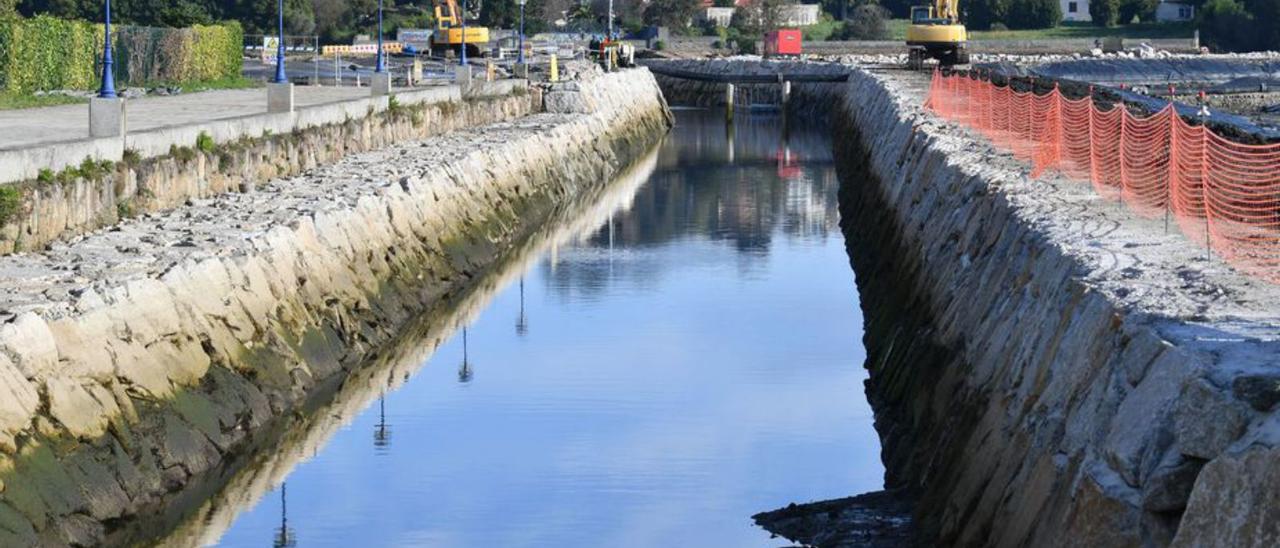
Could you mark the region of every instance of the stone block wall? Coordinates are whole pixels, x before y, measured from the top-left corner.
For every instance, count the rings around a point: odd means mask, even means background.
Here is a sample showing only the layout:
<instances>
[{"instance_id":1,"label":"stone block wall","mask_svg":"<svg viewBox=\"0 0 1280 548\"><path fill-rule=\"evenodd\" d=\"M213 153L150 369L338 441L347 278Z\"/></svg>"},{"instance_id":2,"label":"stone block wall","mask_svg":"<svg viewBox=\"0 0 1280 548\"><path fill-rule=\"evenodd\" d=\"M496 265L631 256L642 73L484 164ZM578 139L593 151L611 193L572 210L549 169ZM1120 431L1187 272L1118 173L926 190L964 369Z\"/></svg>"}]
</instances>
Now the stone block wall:
<instances>
[{"instance_id":1,"label":"stone block wall","mask_svg":"<svg viewBox=\"0 0 1280 548\"><path fill-rule=\"evenodd\" d=\"M206 199L227 192L249 192L259 181L294 175L338 160L350 154L380 148L400 141L423 138L462 128L517 118L542 109L531 101L526 87L494 82L483 94L463 98L454 87L418 92L415 100L402 103L384 97L382 108L370 108L367 100L324 106L329 111L257 116L259 126L248 127L249 120L241 119L154 131L129 137L131 149L118 156L123 160L103 165L90 165L76 174L53 175L8 185L20 195L20 207L0 222L0 253L36 250L59 238L73 236L114 224L123 218L170 209L191 200ZM285 126L263 122L282 117L289 119ZM207 139L205 148L198 146L202 135ZM287 131L272 131L281 126Z\"/></svg>"},{"instance_id":2,"label":"stone block wall","mask_svg":"<svg viewBox=\"0 0 1280 548\"><path fill-rule=\"evenodd\" d=\"M142 514L169 524L168 512L189 487L217 484L216 467L251 456L274 427L334 388L395 337L421 312L465 293L565 202L604 183L669 128L670 115L651 76L642 69L606 75L587 75L578 89L595 108L581 114L540 114L362 154L260 190L265 200L234 193L122 225L117 231L94 234L42 255L0 257L0 269L49 269L40 287L66 285L64 293L35 289L18 313L0 328L0 423L0 545L14 546L146 541L160 530L131 531L125 526ZM108 264L91 279L65 274L49 261L97 256ZM176 225L180 246L156 237ZM128 251L94 255L120 242L130 241ZM150 267L131 271L135 254Z\"/></svg>"},{"instance_id":3,"label":"stone block wall","mask_svg":"<svg viewBox=\"0 0 1280 548\"><path fill-rule=\"evenodd\" d=\"M1150 279L1173 285L1161 299L1133 297L1144 285L1103 268L1096 257L1125 248L1124 233L1090 232L1079 223L1084 211L1028 185L1038 185L963 130L924 113L910 79L858 71L836 111L837 154L842 182L842 217L863 300L870 379L868 386L887 469L886 486L915 492L921 541L930 544L972 546L1259 546L1272 545L1280 532L1269 493L1275 493L1277 371L1274 317L1231 317L1246 308L1231 304L1257 297L1261 312L1276 293L1229 273L1216 273L1238 297L1182 316L1169 302L1200 300L1197 286L1177 280L1186 275L1152 257L1140 266L1158 269Z\"/></svg>"}]
</instances>

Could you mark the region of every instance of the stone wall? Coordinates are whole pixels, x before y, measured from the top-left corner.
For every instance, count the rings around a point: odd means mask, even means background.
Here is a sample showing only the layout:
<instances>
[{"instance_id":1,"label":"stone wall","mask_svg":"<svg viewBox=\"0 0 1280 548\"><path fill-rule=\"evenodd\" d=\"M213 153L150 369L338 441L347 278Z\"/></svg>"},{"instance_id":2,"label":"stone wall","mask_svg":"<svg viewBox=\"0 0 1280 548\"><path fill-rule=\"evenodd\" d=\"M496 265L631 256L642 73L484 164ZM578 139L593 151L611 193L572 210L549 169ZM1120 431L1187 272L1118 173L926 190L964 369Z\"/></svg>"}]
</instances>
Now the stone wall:
<instances>
[{"instance_id":1,"label":"stone wall","mask_svg":"<svg viewBox=\"0 0 1280 548\"><path fill-rule=\"evenodd\" d=\"M207 485L219 465L252 452L254 435L305 407L316 394L329 393L422 311L464 293L568 199L601 184L657 139L671 122L660 93L647 70L632 70L606 75L585 73L575 89L591 111L574 114L542 114L352 156L301 176L129 222L43 253L0 258L0 270L6 271L5 308L12 317L0 327L0 516L0 546L94 544L106 539L145 540L146 532L116 537L137 515L159 516L175 507L172 500L200 496L186 487ZM93 270L60 267L66 264L92 265Z\"/></svg>"},{"instance_id":2,"label":"stone wall","mask_svg":"<svg viewBox=\"0 0 1280 548\"><path fill-rule=\"evenodd\" d=\"M1032 181L1018 164L965 131L922 112L919 78L857 72L837 110L837 153L842 179L842 214L867 318L868 390L883 443L887 488L904 488L918 495L916 514L922 541L939 545L1048 546L1263 546L1275 544L1280 526L1272 517L1276 488L1276 398L1280 394L1275 289L1211 265L1195 265L1195 245L1089 197L1086 183Z\"/></svg>"},{"instance_id":3,"label":"stone wall","mask_svg":"<svg viewBox=\"0 0 1280 548\"><path fill-rule=\"evenodd\" d=\"M120 161L100 166L90 164L88 172L32 178L12 186L21 193L21 205L15 213L0 221L0 253L40 249L56 239L82 234L140 214L168 210L190 200L208 198L227 192L250 191L259 181L294 175L358 152L377 149L399 141L429 137L457 129L516 118L538 110L526 88L480 83L475 93L464 96L454 87L404 93L393 101L387 97L310 107L291 114L270 114L129 134L129 151L117 156ZM198 148L197 141L202 134L208 137L206 149Z\"/></svg>"},{"instance_id":4,"label":"stone wall","mask_svg":"<svg viewBox=\"0 0 1280 548\"><path fill-rule=\"evenodd\" d=\"M833 93L814 94L811 108L831 124L841 184L841 218L864 309L868 401L872 403L886 467L886 488L915 498L919 542L944 546L1270 546L1280 538L1272 497L1279 491L1280 419L1274 409L1280 398L1280 288L1243 276L1216 259L1206 259L1202 245L1099 199L1086 181L1067 181L1053 174L1032 180L1028 166L961 127L941 121L923 109L929 75L865 66L854 70L847 85ZM721 84L659 78L676 103L715 106L723 95ZM681 68L716 74L776 70L737 61L681 61ZM829 533L848 533L836 522Z\"/></svg>"},{"instance_id":5,"label":"stone wall","mask_svg":"<svg viewBox=\"0 0 1280 548\"><path fill-rule=\"evenodd\" d=\"M757 58L736 58L719 60L648 60L645 64L705 74L710 78L719 78L734 75L771 76L797 74L819 75L824 74L842 74L848 71L847 67L837 64L771 60L763 61ZM725 103L725 84L720 82L694 80L654 74L670 104L687 106L724 108ZM806 118L817 118L830 112L830 107L843 89L843 85L836 83L793 83L788 113ZM762 99L777 103L781 86L776 84L738 84L740 93L758 93Z\"/></svg>"}]
</instances>

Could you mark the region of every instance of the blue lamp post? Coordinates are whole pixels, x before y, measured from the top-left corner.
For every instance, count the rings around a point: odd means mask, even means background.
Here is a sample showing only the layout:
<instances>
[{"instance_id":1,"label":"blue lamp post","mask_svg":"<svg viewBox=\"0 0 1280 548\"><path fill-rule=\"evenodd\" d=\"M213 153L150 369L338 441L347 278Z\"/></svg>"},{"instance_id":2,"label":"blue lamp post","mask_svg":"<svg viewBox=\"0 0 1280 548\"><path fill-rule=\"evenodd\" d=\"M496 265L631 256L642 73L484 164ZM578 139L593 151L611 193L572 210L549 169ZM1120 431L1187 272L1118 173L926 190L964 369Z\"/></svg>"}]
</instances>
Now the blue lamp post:
<instances>
[{"instance_id":1,"label":"blue lamp post","mask_svg":"<svg viewBox=\"0 0 1280 548\"><path fill-rule=\"evenodd\" d=\"M115 89L113 70L113 60L111 32L111 7L110 0L106 0L105 5L105 35L101 87L98 94L99 98L116 98L117 96Z\"/></svg>"},{"instance_id":2,"label":"blue lamp post","mask_svg":"<svg viewBox=\"0 0 1280 548\"><path fill-rule=\"evenodd\" d=\"M460 17L461 23L461 49L460 64L464 66L468 64L467 60L466 11L467 11L466 7L467 5L466 0L462 0Z\"/></svg>"},{"instance_id":3,"label":"blue lamp post","mask_svg":"<svg viewBox=\"0 0 1280 548\"><path fill-rule=\"evenodd\" d=\"M380 73L385 72L385 56L383 46L383 0L379 0L378 5L377 47L375 72Z\"/></svg>"},{"instance_id":4,"label":"blue lamp post","mask_svg":"<svg viewBox=\"0 0 1280 548\"><path fill-rule=\"evenodd\" d=\"M277 64L276 72L273 83L288 83L285 71L285 55L283 17L283 0L278 0L278 44L276 60Z\"/></svg>"},{"instance_id":5,"label":"blue lamp post","mask_svg":"<svg viewBox=\"0 0 1280 548\"><path fill-rule=\"evenodd\" d=\"M518 45L519 50L518 51L517 63L522 65L525 64L524 50L524 41L525 35L524 31L525 15L525 7L528 0L517 0L520 10L520 23Z\"/></svg>"}]
</instances>

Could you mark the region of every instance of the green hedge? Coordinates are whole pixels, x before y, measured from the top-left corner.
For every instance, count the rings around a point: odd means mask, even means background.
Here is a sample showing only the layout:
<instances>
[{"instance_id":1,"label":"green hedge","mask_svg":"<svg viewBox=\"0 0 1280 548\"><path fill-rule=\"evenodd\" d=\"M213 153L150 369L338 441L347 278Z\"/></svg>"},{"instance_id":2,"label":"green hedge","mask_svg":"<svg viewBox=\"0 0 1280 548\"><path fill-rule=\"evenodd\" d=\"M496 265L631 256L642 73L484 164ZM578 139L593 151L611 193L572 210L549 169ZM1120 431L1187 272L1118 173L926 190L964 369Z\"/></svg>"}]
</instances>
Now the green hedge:
<instances>
[{"instance_id":1,"label":"green hedge","mask_svg":"<svg viewBox=\"0 0 1280 548\"><path fill-rule=\"evenodd\" d=\"M61 19L47 16L37 16L29 19L10 17L0 19L0 89L12 93L28 93L39 90L66 89L94 89L98 86L103 37L103 26L94 23ZM119 84L138 86L161 83L182 83L238 77L242 68L243 32L238 22L178 29L120 26L112 28L116 79Z\"/></svg>"}]
</instances>

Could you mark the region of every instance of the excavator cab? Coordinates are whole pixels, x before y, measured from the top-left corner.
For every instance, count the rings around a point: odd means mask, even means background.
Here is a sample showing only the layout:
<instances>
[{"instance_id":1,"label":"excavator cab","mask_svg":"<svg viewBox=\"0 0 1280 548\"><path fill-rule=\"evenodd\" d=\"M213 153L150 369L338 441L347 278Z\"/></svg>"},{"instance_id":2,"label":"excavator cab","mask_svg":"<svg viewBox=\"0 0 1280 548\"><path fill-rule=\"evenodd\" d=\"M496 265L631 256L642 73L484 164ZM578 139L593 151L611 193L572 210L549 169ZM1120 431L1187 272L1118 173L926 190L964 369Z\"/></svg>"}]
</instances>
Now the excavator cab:
<instances>
[{"instance_id":1,"label":"excavator cab","mask_svg":"<svg viewBox=\"0 0 1280 548\"><path fill-rule=\"evenodd\" d=\"M956 0L936 0L932 6L916 6L911 8L911 23L907 30L908 60L908 68L912 70L922 70L926 59L935 59L943 66L969 63L967 47L967 30L959 20L959 13Z\"/></svg>"}]
</instances>

